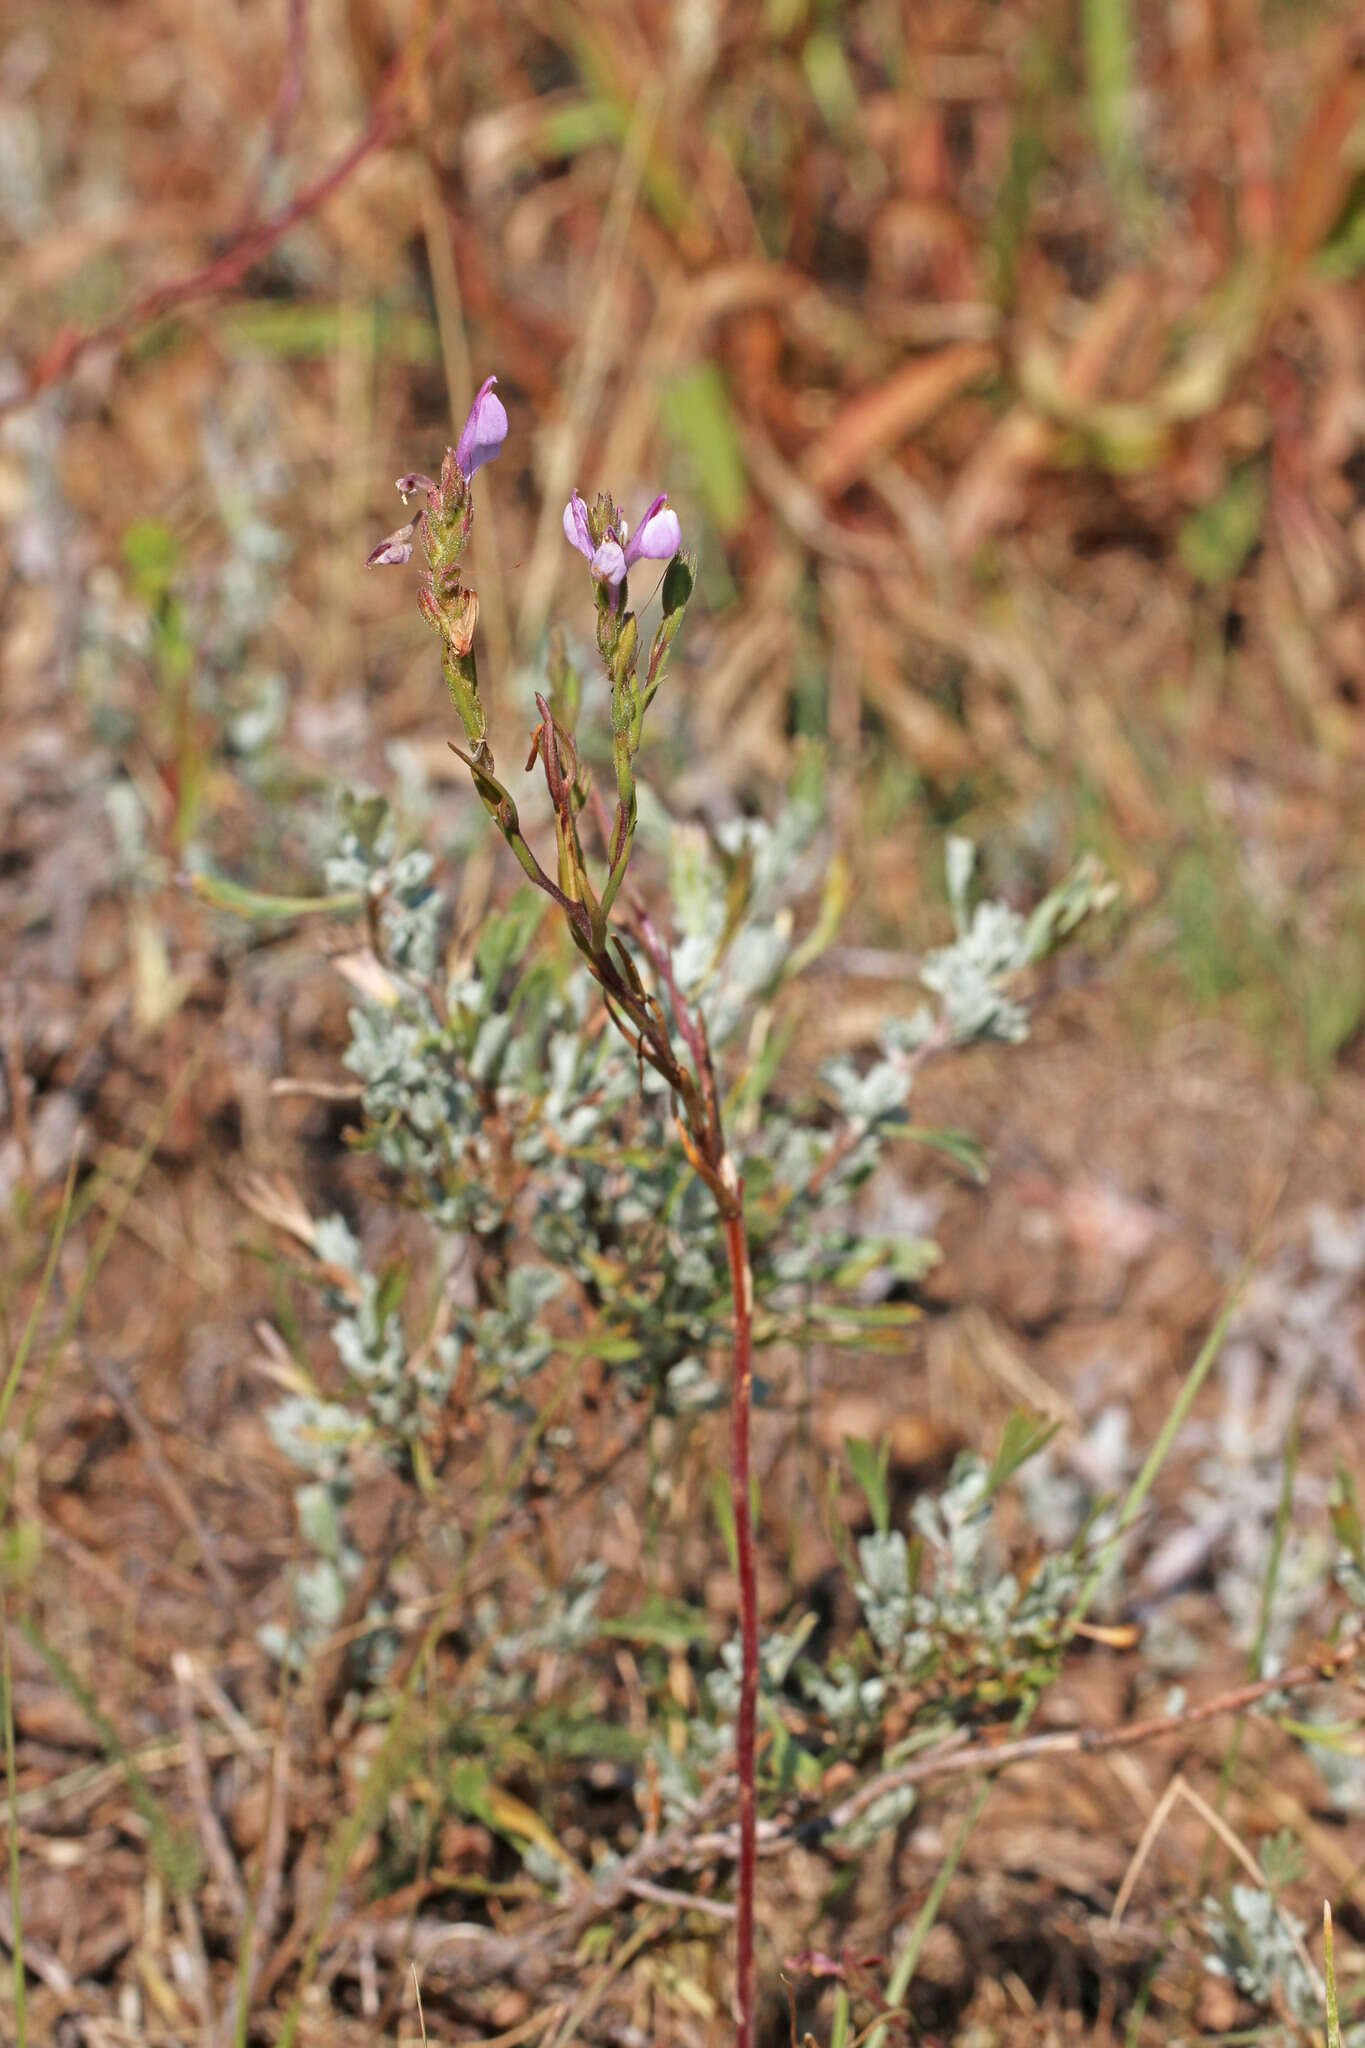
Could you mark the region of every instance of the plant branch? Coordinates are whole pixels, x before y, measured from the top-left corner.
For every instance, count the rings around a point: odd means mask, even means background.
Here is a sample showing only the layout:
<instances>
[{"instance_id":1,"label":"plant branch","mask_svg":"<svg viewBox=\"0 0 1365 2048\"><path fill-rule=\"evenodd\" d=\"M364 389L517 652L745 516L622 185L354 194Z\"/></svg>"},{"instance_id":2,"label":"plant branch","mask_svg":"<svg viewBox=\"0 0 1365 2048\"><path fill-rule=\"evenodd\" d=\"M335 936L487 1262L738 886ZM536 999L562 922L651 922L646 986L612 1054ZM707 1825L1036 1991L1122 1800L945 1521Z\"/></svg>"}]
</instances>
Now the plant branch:
<instances>
[{"instance_id":1,"label":"plant branch","mask_svg":"<svg viewBox=\"0 0 1365 2048\"><path fill-rule=\"evenodd\" d=\"M28 406L49 388L68 379L83 360L98 349L118 349L132 336L181 306L232 290L295 226L312 215L345 184L368 157L394 140L404 126L406 93L411 74L427 59L437 38L446 36L449 24L440 21L428 32L427 9L422 7L406 49L398 56L379 90L367 127L338 159L275 214L245 221L218 255L188 274L152 287L112 320L84 333L66 326L54 337L18 391L0 401L0 418ZM286 79L270 147L279 147L293 111L293 86ZM291 39L291 66L299 59Z\"/></svg>"}]
</instances>

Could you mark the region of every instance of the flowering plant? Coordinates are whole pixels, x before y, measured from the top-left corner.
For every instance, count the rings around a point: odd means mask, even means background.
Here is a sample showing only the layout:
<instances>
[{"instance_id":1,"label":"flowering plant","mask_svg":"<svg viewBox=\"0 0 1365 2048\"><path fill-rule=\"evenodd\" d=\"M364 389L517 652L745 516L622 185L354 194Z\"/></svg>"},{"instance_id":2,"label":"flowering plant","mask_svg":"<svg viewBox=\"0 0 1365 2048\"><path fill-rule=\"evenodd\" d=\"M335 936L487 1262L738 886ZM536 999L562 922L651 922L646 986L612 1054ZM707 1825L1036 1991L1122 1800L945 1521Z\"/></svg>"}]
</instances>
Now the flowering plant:
<instances>
[{"instance_id":1,"label":"flowering plant","mask_svg":"<svg viewBox=\"0 0 1365 2048\"><path fill-rule=\"evenodd\" d=\"M917 1277L934 1248L877 1240L834 1221L893 1133L910 1129L904 1110L919 1062L955 1043L1022 1036L1025 1016L1008 985L1105 896L1094 869L1084 864L1028 920L999 905L968 906L972 849L952 841L947 869L958 940L924 961L921 980L934 999L888 1029L881 1057L866 1071L842 1058L823 1075L839 1119L833 1131L789 1116L768 1098L775 1056L722 1087L716 1068L782 983L807 967L832 934L843 894L836 873L813 932L795 940L789 901L820 819L819 797L799 787L778 831L746 827L737 840L680 834L670 880L682 938L671 941L628 879L639 819L635 771L646 715L662 687L696 574L677 515L660 493L632 528L612 498L572 495L562 517L566 540L588 563L609 712L615 805L600 797L574 735L580 682L558 644L525 765L540 768L553 814L554 856L542 861L497 770L475 666L478 602L459 567L473 524L472 479L503 445L508 418L488 379L439 478L403 476L399 492L425 496L418 515L372 551L373 567L424 557L418 607L441 641L443 672L463 728L462 758L480 801L536 892L554 908L615 1033L588 1037L575 995L554 1000L520 963L537 925L518 911L487 931L471 978L452 981L439 1002L395 985L376 1020L354 1016L350 1063L361 1076L381 1158L418 1180L424 1207L486 1245L502 1245L527 1176L554 1180L550 1200L532 1205L532 1237L556 1270L520 1267L469 1330L469 1352L504 1391L524 1383L548 1352L538 1312L567 1273L598 1292L611 1264L615 1357L651 1361L674 1409L706 1403L703 1355L728 1304L731 1348L729 1513L739 1592L739 1631L711 1693L734 1733L739 1803L736 1900L737 2044L750 2048L755 2034L754 1931L760 1689L775 1652L760 1645L750 1444L755 1345L783 1334L785 1305L800 1299L808 1327L822 1291ZM436 958L425 879L395 860L387 824L353 807L343 859L329 867L329 884L386 904L391 957L411 989L410 966ZM377 1293L356 1270L346 1349L366 1364L367 1428L391 1429L384 1402L406 1376L398 1334L372 1309ZM646 642L629 598L629 572L642 561L663 563L659 621ZM886 1301L852 1315L863 1340L902 1311ZM703 1190L725 1254L718 1263L704 1250ZM426 1373L455 1370L450 1348L427 1356ZM629 1216L647 1221L647 1248L635 1256ZM629 1200L620 1197L622 1144L630 1147ZM501 1161L490 1162L488 1122L501 1132ZM621 1120L634 1096L638 1128L628 1141ZM729 1129L745 1132L744 1169L730 1146ZM651 1285L638 1285L639 1257L655 1261ZM852 1679L829 1679L841 1701ZM713 1747L698 1728L699 1759Z\"/></svg>"},{"instance_id":2,"label":"flowering plant","mask_svg":"<svg viewBox=\"0 0 1365 2048\"><path fill-rule=\"evenodd\" d=\"M756 1859L755 1743L759 1671L758 1614L750 1465L753 1291L740 1176L728 1147L704 1012L680 993L669 948L643 906L631 905L631 929L638 955L610 922L628 872L638 817L633 763L641 745L644 716L663 683L670 651L694 588L695 559L682 552L680 524L661 493L632 533L613 500L601 496L590 510L576 490L563 513L566 538L587 558L596 589L598 646L608 680L617 802L609 823L599 801L596 818L605 840L605 878L595 886L579 823L594 794L569 728L543 693L527 765L540 761L555 820L556 873L548 873L522 833L516 802L498 777L479 693L473 642L479 604L458 573L473 521L471 478L502 447L508 420L489 377L479 392L454 450L447 450L439 485L416 474L399 479L400 494L424 489L426 504L414 523L387 538L368 558L372 567L408 561L418 541L428 563L418 591L422 615L441 637L443 674L464 727L468 751L458 749L484 807L531 882L556 904L618 1031L666 1084L677 1106L679 1131L690 1162L712 1194L725 1236L734 1313L731 1497L739 1569L742 1670L736 1725L741 1831L737 1936L738 2048L751 2048L754 2027L753 1900ZM628 570L640 559L667 560L661 591L662 613L641 678L638 616L628 609ZM641 955L655 985L648 989L639 965Z\"/></svg>"}]
</instances>

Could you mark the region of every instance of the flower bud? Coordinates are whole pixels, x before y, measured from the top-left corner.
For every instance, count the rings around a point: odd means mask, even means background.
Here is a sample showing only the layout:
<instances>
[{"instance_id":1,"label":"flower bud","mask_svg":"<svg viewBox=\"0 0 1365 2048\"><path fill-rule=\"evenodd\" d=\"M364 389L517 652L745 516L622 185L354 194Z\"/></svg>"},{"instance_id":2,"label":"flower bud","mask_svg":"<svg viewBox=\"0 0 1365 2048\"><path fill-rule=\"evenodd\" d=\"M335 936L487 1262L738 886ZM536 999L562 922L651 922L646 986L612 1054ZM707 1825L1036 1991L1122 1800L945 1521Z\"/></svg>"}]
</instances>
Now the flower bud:
<instances>
[{"instance_id":1,"label":"flower bud","mask_svg":"<svg viewBox=\"0 0 1365 2048\"><path fill-rule=\"evenodd\" d=\"M667 567L663 580L661 598L663 612L666 616L681 610L689 601L694 589L694 574L692 564L685 555L675 554Z\"/></svg>"},{"instance_id":2,"label":"flower bud","mask_svg":"<svg viewBox=\"0 0 1365 2048\"><path fill-rule=\"evenodd\" d=\"M428 575L424 575L419 584L417 598L419 609L425 621L433 630L442 631L444 622L441 609L438 603L432 578Z\"/></svg>"}]
</instances>

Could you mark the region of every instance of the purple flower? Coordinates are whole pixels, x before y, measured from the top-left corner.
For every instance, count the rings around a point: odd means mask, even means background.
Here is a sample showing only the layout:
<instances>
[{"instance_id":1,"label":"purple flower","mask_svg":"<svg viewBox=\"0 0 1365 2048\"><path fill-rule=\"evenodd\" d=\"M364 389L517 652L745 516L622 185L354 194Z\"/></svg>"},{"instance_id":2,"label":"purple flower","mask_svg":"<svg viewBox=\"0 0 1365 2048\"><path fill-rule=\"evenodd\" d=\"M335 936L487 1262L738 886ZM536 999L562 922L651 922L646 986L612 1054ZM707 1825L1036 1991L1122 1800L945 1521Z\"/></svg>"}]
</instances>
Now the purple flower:
<instances>
[{"instance_id":1,"label":"purple flower","mask_svg":"<svg viewBox=\"0 0 1365 2048\"><path fill-rule=\"evenodd\" d=\"M508 432L508 415L493 389L497 379L491 375L479 389L459 437L456 449L446 451L439 483L423 473L411 472L397 479L397 489L404 499L423 492L427 503L415 519L386 537L367 557L367 567L406 564L412 557L417 535L431 560L431 521L437 522L436 531L449 537L454 530L453 522L463 520L462 532L453 543L457 554L467 536L472 513L467 486L476 472L499 454Z\"/></svg>"},{"instance_id":2,"label":"purple flower","mask_svg":"<svg viewBox=\"0 0 1365 2048\"><path fill-rule=\"evenodd\" d=\"M595 547L589 526L587 506L579 493L575 489L563 515L563 525L566 538L591 563Z\"/></svg>"},{"instance_id":3,"label":"purple flower","mask_svg":"<svg viewBox=\"0 0 1365 2048\"><path fill-rule=\"evenodd\" d=\"M661 494L649 508L631 535L624 520L606 525L600 542L594 542L587 505L576 490L565 509L563 523L566 538L589 562L592 575L617 590L631 567L638 559L668 560L680 550L683 541L677 516L667 505L666 494Z\"/></svg>"},{"instance_id":4,"label":"purple flower","mask_svg":"<svg viewBox=\"0 0 1365 2048\"><path fill-rule=\"evenodd\" d=\"M460 435L455 452L458 466L467 482L479 469L498 455L508 432L508 418L504 407L494 392L496 376L489 376L476 396Z\"/></svg>"}]
</instances>

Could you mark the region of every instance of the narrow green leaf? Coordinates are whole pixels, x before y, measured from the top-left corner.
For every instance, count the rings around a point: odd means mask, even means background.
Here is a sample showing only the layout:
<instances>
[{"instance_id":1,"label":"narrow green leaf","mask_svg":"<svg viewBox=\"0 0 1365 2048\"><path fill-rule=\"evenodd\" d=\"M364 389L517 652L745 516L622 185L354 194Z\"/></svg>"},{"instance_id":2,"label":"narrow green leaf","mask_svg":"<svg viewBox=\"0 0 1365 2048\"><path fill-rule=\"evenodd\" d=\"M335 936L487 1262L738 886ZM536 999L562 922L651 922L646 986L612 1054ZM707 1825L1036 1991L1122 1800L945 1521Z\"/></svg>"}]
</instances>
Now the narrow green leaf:
<instances>
[{"instance_id":1,"label":"narrow green leaf","mask_svg":"<svg viewBox=\"0 0 1365 2048\"><path fill-rule=\"evenodd\" d=\"M1261 534L1265 505L1265 484L1259 467L1248 465L1234 473L1218 497L1189 515L1178 530L1177 546L1180 559L1189 574L1204 585L1216 587L1231 581L1242 569Z\"/></svg>"},{"instance_id":2,"label":"narrow green leaf","mask_svg":"<svg viewBox=\"0 0 1365 2048\"><path fill-rule=\"evenodd\" d=\"M1082 0L1082 27L1090 121L1111 186L1120 191L1130 175L1134 159L1135 77L1135 32L1130 0Z\"/></svg>"},{"instance_id":3,"label":"narrow green leaf","mask_svg":"<svg viewBox=\"0 0 1365 2048\"><path fill-rule=\"evenodd\" d=\"M600 1625L601 1633L607 1637L647 1647L684 1648L692 1644L714 1640L716 1629L712 1617L703 1610L692 1607L684 1602L655 1594L633 1613L610 1619Z\"/></svg>"},{"instance_id":4,"label":"narrow green leaf","mask_svg":"<svg viewBox=\"0 0 1365 2048\"><path fill-rule=\"evenodd\" d=\"M199 872L190 876L189 885L195 897L211 906L249 919L262 921L294 918L316 913L331 914L353 913L364 908L365 898L361 891L344 891L317 897L286 895L261 892L221 877Z\"/></svg>"},{"instance_id":5,"label":"narrow green leaf","mask_svg":"<svg viewBox=\"0 0 1365 2048\"><path fill-rule=\"evenodd\" d=\"M844 1440L845 1451L854 1477L868 1502L878 1534L886 1534L889 1528L890 1512L888 1477L891 1445L888 1438L882 1438L875 1447L868 1439L846 1436Z\"/></svg>"},{"instance_id":6,"label":"narrow green leaf","mask_svg":"<svg viewBox=\"0 0 1365 2048\"><path fill-rule=\"evenodd\" d=\"M1040 1453L1056 1435L1061 1425L1057 1420L1042 1420L1036 1415L1017 1409L1008 1418L1002 1431L999 1447L989 1475L989 1485L992 1493L998 1492L1026 1462Z\"/></svg>"},{"instance_id":7,"label":"narrow green leaf","mask_svg":"<svg viewBox=\"0 0 1365 2048\"><path fill-rule=\"evenodd\" d=\"M718 367L708 362L671 379L661 393L659 411L664 433L694 465L696 479L714 521L723 533L730 533L743 523L749 509L749 486L740 437L725 379Z\"/></svg>"},{"instance_id":8,"label":"narrow green leaf","mask_svg":"<svg viewBox=\"0 0 1365 2048\"><path fill-rule=\"evenodd\" d=\"M1222 1309L1196 1357L1142 1469L1129 1492L1113 1532L1093 1562L1068 1623L1072 1633L1088 1612L1118 1545L1135 1522L1222 1347L1226 1334L1251 1272L1259 1240L1226 1296Z\"/></svg>"},{"instance_id":9,"label":"narrow green leaf","mask_svg":"<svg viewBox=\"0 0 1365 2048\"><path fill-rule=\"evenodd\" d=\"M977 1139L964 1130L911 1126L902 1134L908 1139L939 1152L960 1166L979 1184L984 1184L988 1178L988 1167L985 1152Z\"/></svg>"},{"instance_id":10,"label":"narrow green leaf","mask_svg":"<svg viewBox=\"0 0 1365 2048\"><path fill-rule=\"evenodd\" d=\"M13 1702L7 1604L0 1594L0 1651L2 1662L4 1738L8 1807L7 1823L10 1877L12 1934L10 1939L16 2048L27 2048L26 2003L26 1986L23 1944L17 1794Z\"/></svg>"}]
</instances>

